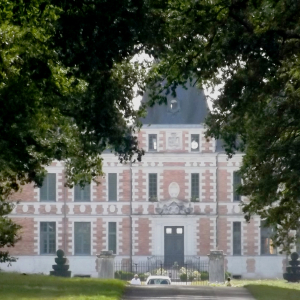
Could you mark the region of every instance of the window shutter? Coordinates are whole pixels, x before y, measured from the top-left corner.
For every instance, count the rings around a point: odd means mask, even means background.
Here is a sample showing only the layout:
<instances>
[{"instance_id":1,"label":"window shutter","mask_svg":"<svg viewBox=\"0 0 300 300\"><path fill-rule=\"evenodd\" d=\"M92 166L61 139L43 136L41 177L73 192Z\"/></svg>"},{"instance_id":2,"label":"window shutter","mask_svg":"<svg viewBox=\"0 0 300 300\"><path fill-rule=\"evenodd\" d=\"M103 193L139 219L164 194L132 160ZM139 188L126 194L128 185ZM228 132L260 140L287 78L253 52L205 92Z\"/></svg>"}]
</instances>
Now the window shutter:
<instances>
[{"instance_id":1,"label":"window shutter","mask_svg":"<svg viewBox=\"0 0 300 300\"><path fill-rule=\"evenodd\" d=\"M108 190L109 193L108 198L109 201L117 201L117 174L115 173L109 173L108 180L109 189Z\"/></svg>"},{"instance_id":2,"label":"window shutter","mask_svg":"<svg viewBox=\"0 0 300 300\"><path fill-rule=\"evenodd\" d=\"M40 201L48 201L47 193L48 189L48 182L47 178L48 174L47 175L43 180L42 187L41 185L40 192Z\"/></svg>"},{"instance_id":3,"label":"window shutter","mask_svg":"<svg viewBox=\"0 0 300 300\"><path fill-rule=\"evenodd\" d=\"M86 184L83 191L83 201L91 201L90 192L91 187L90 184Z\"/></svg>"},{"instance_id":4,"label":"window shutter","mask_svg":"<svg viewBox=\"0 0 300 300\"><path fill-rule=\"evenodd\" d=\"M52 173L49 173L48 176L48 201L56 201L56 174Z\"/></svg>"},{"instance_id":5,"label":"window shutter","mask_svg":"<svg viewBox=\"0 0 300 300\"><path fill-rule=\"evenodd\" d=\"M240 195L236 192L236 188L240 185L241 185L241 177L239 172L235 171L234 173L233 171L233 201L240 201L241 199L241 195Z\"/></svg>"},{"instance_id":6,"label":"window shutter","mask_svg":"<svg viewBox=\"0 0 300 300\"><path fill-rule=\"evenodd\" d=\"M81 201L81 186L79 185L75 185L74 188L74 201Z\"/></svg>"},{"instance_id":7,"label":"window shutter","mask_svg":"<svg viewBox=\"0 0 300 300\"><path fill-rule=\"evenodd\" d=\"M241 255L241 222L233 222L233 255Z\"/></svg>"},{"instance_id":8,"label":"window shutter","mask_svg":"<svg viewBox=\"0 0 300 300\"><path fill-rule=\"evenodd\" d=\"M199 198L199 173L192 173L191 176L191 196L193 201L196 201L197 198Z\"/></svg>"},{"instance_id":9,"label":"window shutter","mask_svg":"<svg viewBox=\"0 0 300 300\"><path fill-rule=\"evenodd\" d=\"M116 251L116 222L109 222L108 225L108 250L114 251L113 252L115 255Z\"/></svg>"},{"instance_id":10,"label":"window shutter","mask_svg":"<svg viewBox=\"0 0 300 300\"><path fill-rule=\"evenodd\" d=\"M54 173L48 173L44 179L42 185L40 189L40 201L56 201L56 174Z\"/></svg>"},{"instance_id":11,"label":"window shutter","mask_svg":"<svg viewBox=\"0 0 300 300\"><path fill-rule=\"evenodd\" d=\"M156 197L157 199L157 174L155 173L150 173L149 176L149 197L150 199ZM155 199L151 199L153 200Z\"/></svg>"}]
</instances>

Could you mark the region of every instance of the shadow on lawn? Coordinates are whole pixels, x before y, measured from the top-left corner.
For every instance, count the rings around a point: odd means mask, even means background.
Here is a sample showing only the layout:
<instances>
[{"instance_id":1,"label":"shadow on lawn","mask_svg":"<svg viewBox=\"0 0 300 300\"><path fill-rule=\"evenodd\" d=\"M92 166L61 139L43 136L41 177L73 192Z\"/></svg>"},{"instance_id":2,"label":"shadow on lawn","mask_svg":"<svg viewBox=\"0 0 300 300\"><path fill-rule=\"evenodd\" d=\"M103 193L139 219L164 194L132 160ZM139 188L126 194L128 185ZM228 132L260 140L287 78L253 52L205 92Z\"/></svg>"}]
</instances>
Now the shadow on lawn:
<instances>
[{"instance_id":1,"label":"shadow on lawn","mask_svg":"<svg viewBox=\"0 0 300 300\"><path fill-rule=\"evenodd\" d=\"M257 300L281 300L285 299L290 300L299 300L300 298L300 284L298 283L290 283L290 287L282 287L266 285L250 284L245 286Z\"/></svg>"}]
</instances>

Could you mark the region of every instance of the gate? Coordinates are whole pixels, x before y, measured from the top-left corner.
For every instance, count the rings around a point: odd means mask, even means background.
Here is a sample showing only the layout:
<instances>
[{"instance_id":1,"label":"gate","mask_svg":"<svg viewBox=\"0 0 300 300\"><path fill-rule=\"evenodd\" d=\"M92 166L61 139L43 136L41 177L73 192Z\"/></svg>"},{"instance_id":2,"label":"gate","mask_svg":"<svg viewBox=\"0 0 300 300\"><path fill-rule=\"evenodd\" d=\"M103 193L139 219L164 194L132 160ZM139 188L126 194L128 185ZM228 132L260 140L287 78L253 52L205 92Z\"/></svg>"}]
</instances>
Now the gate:
<instances>
[{"instance_id":1,"label":"gate","mask_svg":"<svg viewBox=\"0 0 300 300\"><path fill-rule=\"evenodd\" d=\"M142 261L138 262L133 260L131 264L130 261L124 261L115 263L115 278L118 279L129 281L133 278L134 274L138 274L141 281L146 281L147 277L151 275L163 275L171 277L172 284L183 285L208 285L209 276L208 269L208 260L201 261L199 257L191 256L185 256L184 261L180 264L176 262L169 264L167 259L166 261L163 256L153 256L149 257L147 261Z\"/></svg>"}]
</instances>

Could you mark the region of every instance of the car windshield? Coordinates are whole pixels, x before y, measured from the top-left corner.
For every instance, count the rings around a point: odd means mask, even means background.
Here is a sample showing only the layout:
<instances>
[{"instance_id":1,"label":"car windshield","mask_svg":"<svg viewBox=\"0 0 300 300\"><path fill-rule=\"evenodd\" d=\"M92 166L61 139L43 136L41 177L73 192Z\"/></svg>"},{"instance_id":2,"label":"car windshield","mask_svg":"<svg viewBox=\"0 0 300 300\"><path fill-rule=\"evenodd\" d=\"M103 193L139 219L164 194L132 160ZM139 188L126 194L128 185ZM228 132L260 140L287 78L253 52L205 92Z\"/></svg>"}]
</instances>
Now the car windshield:
<instances>
[{"instance_id":1,"label":"car windshield","mask_svg":"<svg viewBox=\"0 0 300 300\"><path fill-rule=\"evenodd\" d=\"M148 283L149 284L169 284L169 281L165 279L150 279Z\"/></svg>"}]
</instances>

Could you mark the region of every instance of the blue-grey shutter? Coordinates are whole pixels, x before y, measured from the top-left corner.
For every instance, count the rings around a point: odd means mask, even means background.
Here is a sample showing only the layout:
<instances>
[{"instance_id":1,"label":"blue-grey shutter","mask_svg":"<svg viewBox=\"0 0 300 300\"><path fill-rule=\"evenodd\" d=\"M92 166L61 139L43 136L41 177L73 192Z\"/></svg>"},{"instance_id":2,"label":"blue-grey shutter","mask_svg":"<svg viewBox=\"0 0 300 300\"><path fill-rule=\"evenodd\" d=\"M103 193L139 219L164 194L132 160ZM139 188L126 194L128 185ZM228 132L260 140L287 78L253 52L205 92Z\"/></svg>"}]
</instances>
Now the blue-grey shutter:
<instances>
[{"instance_id":1,"label":"blue-grey shutter","mask_svg":"<svg viewBox=\"0 0 300 300\"><path fill-rule=\"evenodd\" d=\"M241 222L233 222L233 255L241 255Z\"/></svg>"},{"instance_id":2,"label":"blue-grey shutter","mask_svg":"<svg viewBox=\"0 0 300 300\"><path fill-rule=\"evenodd\" d=\"M157 198L157 174L155 173L149 173L149 200L152 201L156 200L158 199L154 199Z\"/></svg>"},{"instance_id":3,"label":"blue-grey shutter","mask_svg":"<svg viewBox=\"0 0 300 300\"><path fill-rule=\"evenodd\" d=\"M49 173L48 176L48 201L56 201L56 174L54 173Z\"/></svg>"},{"instance_id":4,"label":"blue-grey shutter","mask_svg":"<svg viewBox=\"0 0 300 300\"><path fill-rule=\"evenodd\" d=\"M191 176L191 196L193 201L198 201L199 199L199 173L192 173Z\"/></svg>"},{"instance_id":5,"label":"blue-grey shutter","mask_svg":"<svg viewBox=\"0 0 300 300\"><path fill-rule=\"evenodd\" d=\"M44 179L42 185L40 189L40 201L56 201L56 174L54 173L48 173Z\"/></svg>"},{"instance_id":6,"label":"blue-grey shutter","mask_svg":"<svg viewBox=\"0 0 300 300\"><path fill-rule=\"evenodd\" d=\"M81 201L81 186L79 185L75 185L74 188L74 201Z\"/></svg>"},{"instance_id":7,"label":"blue-grey shutter","mask_svg":"<svg viewBox=\"0 0 300 300\"><path fill-rule=\"evenodd\" d=\"M115 173L109 173L108 176L108 200L111 201L117 201L117 174Z\"/></svg>"},{"instance_id":8,"label":"blue-grey shutter","mask_svg":"<svg viewBox=\"0 0 300 300\"><path fill-rule=\"evenodd\" d=\"M241 195L238 194L236 190L236 189L240 184L241 186L241 177L239 172L235 171L234 173L233 171L233 201L241 201Z\"/></svg>"},{"instance_id":9,"label":"blue-grey shutter","mask_svg":"<svg viewBox=\"0 0 300 300\"><path fill-rule=\"evenodd\" d=\"M116 222L109 222L108 225L108 250L112 250L115 255L116 253Z\"/></svg>"},{"instance_id":10,"label":"blue-grey shutter","mask_svg":"<svg viewBox=\"0 0 300 300\"><path fill-rule=\"evenodd\" d=\"M83 201L90 201L91 199L90 191L91 187L90 184L86 184L83 191Z\"/></svg>"},{"instance_id":11,"label":"blue-grey shutter","mask_svg":"<svg viewBox=\"0 0 300 300\"><path fill-rule=\"evenodd\" d=\"M48 173L45 178L43 180L42 187L41 185L40 192L40 201L48 201L48 182L47 177Z\"/></svg>"}]
</instances>

